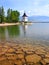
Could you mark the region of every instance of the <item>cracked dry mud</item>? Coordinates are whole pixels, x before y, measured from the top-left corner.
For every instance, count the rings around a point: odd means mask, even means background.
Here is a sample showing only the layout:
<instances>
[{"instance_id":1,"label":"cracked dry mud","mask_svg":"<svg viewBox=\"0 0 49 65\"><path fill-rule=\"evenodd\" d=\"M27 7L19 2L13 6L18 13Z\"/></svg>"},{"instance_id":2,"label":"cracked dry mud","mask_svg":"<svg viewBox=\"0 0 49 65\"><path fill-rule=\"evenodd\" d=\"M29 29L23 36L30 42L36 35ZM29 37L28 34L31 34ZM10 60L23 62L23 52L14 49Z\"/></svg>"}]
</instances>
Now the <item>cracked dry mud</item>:
<instances>
[{"instance_id":1,"label":"cracked dry mud","mask_svg":"<svg viewBox=\"0 0 49 65\"><path fill-rule=\"evenodd\" d=\"M12 42L14 43L10 42L5 42L1 43L0 41L0 65L49 65L49 46L45 46L38 44L25 44L27 43L24 44L20 44L16 43Z\"/></svg>"}]
</instances>

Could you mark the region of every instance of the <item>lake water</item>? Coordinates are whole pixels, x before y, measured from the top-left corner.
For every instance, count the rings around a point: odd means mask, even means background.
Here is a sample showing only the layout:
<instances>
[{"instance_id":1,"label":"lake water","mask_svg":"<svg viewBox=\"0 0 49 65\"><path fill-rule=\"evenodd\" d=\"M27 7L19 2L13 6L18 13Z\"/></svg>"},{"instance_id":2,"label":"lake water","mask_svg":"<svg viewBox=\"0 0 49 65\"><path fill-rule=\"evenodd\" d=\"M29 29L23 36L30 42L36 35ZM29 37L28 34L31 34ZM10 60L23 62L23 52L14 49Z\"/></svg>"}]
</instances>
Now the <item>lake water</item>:
<instances>
[{"instance_id":1,"label":"lake water","mask_svg":"<svg viewBox=\"0 0 49 65\"><path fill-rule=\"evenodd\" d=\"M49 23L34 23L31 25L20 25L12 26L0 27L0 40L4 40L2 39L7 40L12 40L10 39L16 40L18 38L22 38L20 39L27 38L33 39L44 40L49 40Z\"/></svg>"}]
</instances>

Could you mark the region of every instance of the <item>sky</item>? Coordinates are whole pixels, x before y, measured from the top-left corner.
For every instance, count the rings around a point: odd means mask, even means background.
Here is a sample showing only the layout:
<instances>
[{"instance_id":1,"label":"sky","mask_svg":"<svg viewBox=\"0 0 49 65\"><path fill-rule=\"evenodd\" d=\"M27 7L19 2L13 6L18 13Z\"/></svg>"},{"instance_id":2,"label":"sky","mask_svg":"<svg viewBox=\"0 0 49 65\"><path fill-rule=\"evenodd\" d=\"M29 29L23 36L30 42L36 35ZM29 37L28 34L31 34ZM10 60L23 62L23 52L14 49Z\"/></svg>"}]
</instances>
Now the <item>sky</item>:
<instances>
[{"instance_id":1,"label":"sky","mask_svg":"<svg viewBox=\"0 0 49 65\"><path fill-rule=\"evenodd\" d=\"M38 16L36 15L43 16L49 16L49 0L0 0L0 7L3 6L5 10L5 14L8 8L10 8L14 10L18 10L19 11L21 16L23 15L24 11L25 11L28 16Z\"/></svg>"}]
</instances>

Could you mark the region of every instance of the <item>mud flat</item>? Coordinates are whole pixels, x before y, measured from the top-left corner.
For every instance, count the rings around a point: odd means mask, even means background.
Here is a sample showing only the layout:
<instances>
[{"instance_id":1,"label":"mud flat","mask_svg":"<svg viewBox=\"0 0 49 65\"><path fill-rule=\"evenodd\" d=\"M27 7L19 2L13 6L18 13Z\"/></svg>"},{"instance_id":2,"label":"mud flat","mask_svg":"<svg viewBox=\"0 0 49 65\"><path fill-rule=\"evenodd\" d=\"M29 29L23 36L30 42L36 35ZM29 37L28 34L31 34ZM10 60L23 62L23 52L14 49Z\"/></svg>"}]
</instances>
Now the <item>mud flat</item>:
<instances>
[{"instance_id":1,"label":"mud flat","mask_svg":"<svg viewBox=\"0 0 49 65\"><path fill-rule=\"evenodd\" d=\"M49 43L49 42L41 41L32 41L32 40L29 42L24 39L25 40L16 40L15 42L13 41L0 41L0 65L49 65L49 46L48 46L44 44L41 43Z\"/></svg>"}]
</instances>

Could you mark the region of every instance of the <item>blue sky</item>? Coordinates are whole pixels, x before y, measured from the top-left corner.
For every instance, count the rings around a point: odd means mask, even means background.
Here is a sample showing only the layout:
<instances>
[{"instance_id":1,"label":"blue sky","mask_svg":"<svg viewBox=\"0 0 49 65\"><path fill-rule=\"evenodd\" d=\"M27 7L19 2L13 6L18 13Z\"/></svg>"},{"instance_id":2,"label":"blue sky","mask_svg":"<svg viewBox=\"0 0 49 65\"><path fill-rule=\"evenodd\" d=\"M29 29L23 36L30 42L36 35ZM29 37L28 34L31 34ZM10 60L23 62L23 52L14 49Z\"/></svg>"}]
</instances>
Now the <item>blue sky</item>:
<instances>
[{"instance_id":1,"label":"blue sky","mask_svg":"<svg viewBox=\"0 0 49 65\"><path fill-rule=\"evenodd\" d=\"M5 12L8 8L12 8L11 9L20 11L21 16L25 10L25 12L26 12L28 16L38 15L43 16L49 16L49 0L0 0L0 6L3 6L5 8Z\"/></svg>"}]
</instances>

